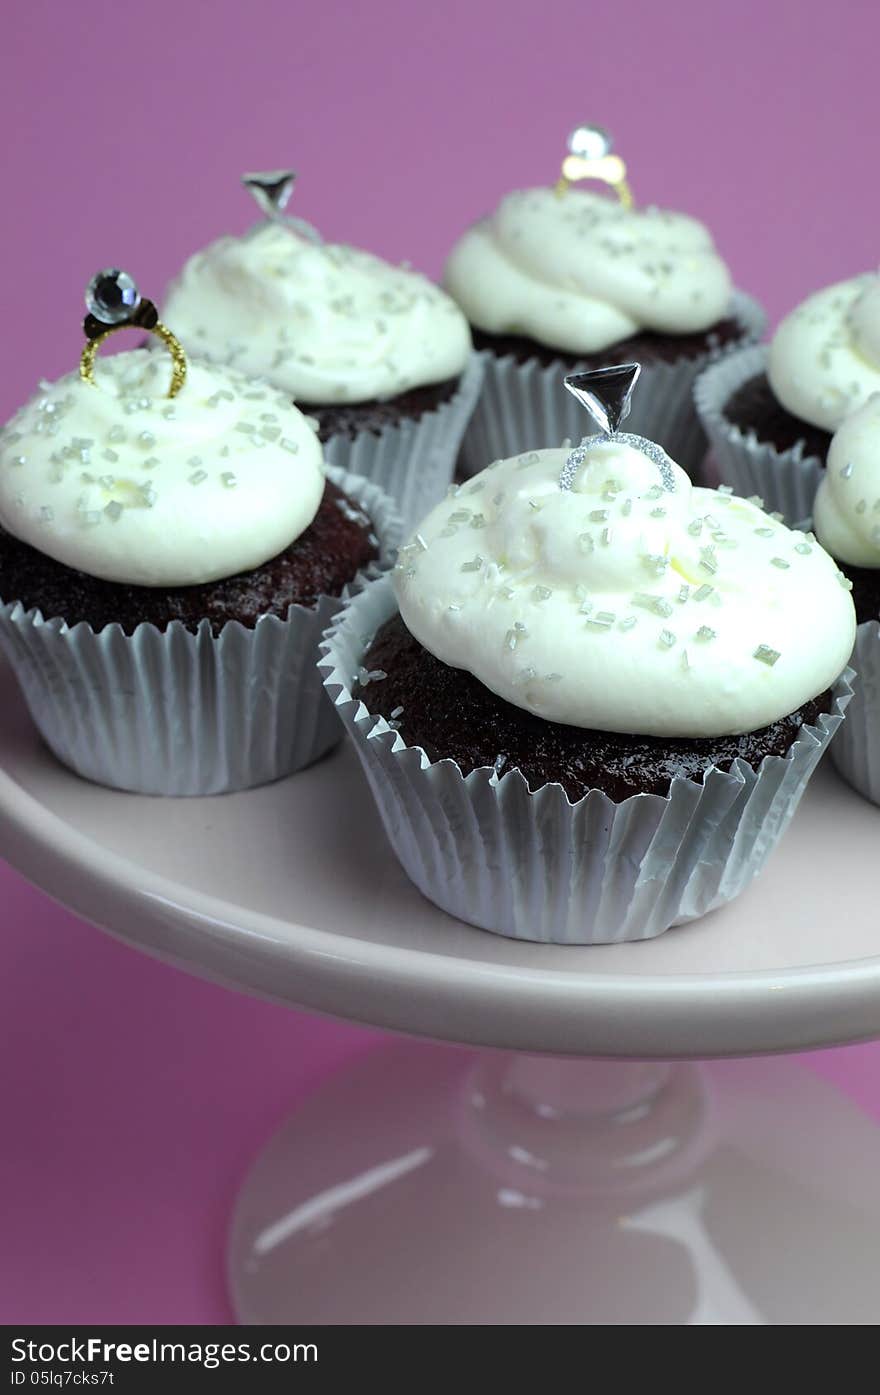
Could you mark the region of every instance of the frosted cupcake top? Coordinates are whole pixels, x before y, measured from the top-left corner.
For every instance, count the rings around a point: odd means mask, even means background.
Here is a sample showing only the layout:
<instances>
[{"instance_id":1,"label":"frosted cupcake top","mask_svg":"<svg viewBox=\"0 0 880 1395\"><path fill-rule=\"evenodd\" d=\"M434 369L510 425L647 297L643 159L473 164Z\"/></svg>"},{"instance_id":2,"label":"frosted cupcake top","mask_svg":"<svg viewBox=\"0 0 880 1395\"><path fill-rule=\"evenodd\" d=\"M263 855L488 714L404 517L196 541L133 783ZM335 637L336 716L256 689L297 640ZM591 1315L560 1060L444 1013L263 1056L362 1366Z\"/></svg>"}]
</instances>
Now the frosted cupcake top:
<instances>
[{"instance_id":1,"label":"frosted cupcake top","mask_svg":"<svg viewBox=\"0 0 880 1395\"><path fill-rule=\"evenodd\" d=\"M200 584L253 569L288 547L312 523L324 491L323 455L312 425L282 394L258 381L191 360L185 384L173 401L166 398L169 370L166 356L139 349L102 359L92 385L73 372L53 383L43 382L35 396L0 430L0 527L68 567L114 582L153 587Z\"/></svg>"},{"instance_id":2,"label":"frosted cupcake top","mask_svg":"<svg viewBox=\"0 0 880 1395\"><path fill-rule=\"evenodd\" d=\"M470 330L462 313L447 294L423 276L352 247L312 241L289 224L267 220L242 237L224 236L190 258L168 291L162 313L190 354L263 376L296 400L317 405L356 403L391 398L412 388L446 381L463 373L471 350Z\"/></svg>"},{"instance_id":3,"label":"frosted cupcake top","mask_svg":"<svg viewBox=\"0 0 880 1395\"><path fill-rule=\"evenodd\" d=\"M872 393L880 390L880 274L870 273L834 284L810 296L780 323L769 349L767 376L774 395L785 408L801 420L831 432Z\"/></svg>"},{"instance_id":4,"label":"frosted cupcake top","mask_svg":"<svg viewBox=\"0 0 880 1395\"><path fill-rule=\"evenodd\" d=\"M732 288L730 274L714 247L710 233L701 223L683 214L651 208L632 210L597 194L572 187L561 193L547 187L507 194L493 214L472 225L455 246L446 265L444 283L474 326L491 333L525 335L549 347L575 354L598 352L643 329L679 335L707 329L729 311Z\"/></svg>"},{"instance_id":5,"label":"frosted cupcake top","mask_svg":"<svg viewBox=\"0 0 880 1395\"><path fill-rule=\"evenodd\" d=\"M503 699L540 717L585 728L644 735L698 738L754 731L796 710L835 681L849 658L855 634L854 608L843 576L812 536L791 530L752 502L692 485L687 475L655 446L650 457L624 436L591 438L570 490L560 490L559 478L569 454L563 449L547 449L496 462L437 506L402 551L393 579L403 621L417 640L439 660L470 672Z\"/></svg>"},{"instance_id":6,"label":"frosted cupcake top","mask_svg":"<svg viewBox=\"0 0 880 1395\"><path fill-rule=\"evenodd\" d=\"M880 392L874 394L842 424L833 438L829 452L826 471L820 484L814 504L814 527L823 546L839 561L866 568L880 568Z\"/></svg>"}]
</instances>

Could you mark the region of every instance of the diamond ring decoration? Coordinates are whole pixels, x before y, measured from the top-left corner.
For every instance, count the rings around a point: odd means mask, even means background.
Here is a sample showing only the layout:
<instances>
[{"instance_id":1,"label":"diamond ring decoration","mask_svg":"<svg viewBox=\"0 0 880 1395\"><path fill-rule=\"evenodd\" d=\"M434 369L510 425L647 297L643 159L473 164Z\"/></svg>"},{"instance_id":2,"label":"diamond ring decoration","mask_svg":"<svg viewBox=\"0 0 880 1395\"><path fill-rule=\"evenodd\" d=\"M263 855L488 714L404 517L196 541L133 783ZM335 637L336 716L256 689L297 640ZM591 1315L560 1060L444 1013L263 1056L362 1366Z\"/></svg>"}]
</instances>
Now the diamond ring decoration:
<instances>
[{"instance_id":1,"label":"diamond ring decoration","mask_svg":"<svg viewBox=\"0 0 880 1395\"><path fill-rule=\"evenodd\" d=\"M252 195L267 220L287 227L315 244L320 244L324 241L317 229L305 220L285 213L286 207L291 197L297 177L295 170L279 169L257 172L246 173L241 176L241 183ZM264 225L258 223L255 232Z\"/></svg>"},{"instance_id":2,"label":"diamond ring decoration","mask_svg":"<svg viewBox=\"0 0 880 1395\"><path fill-rule=\"evenodd\" d=\"M626 166L621 157L613 152L613 141L609 132L603 127L593 124L583 124L575 128L568 137L567 148L568 152L562 164L561 175L556 187L558 193L562 194L574 183L589 179L604 183L613 189L624 208L631 208L635 203L626 177Z\"/></svg>"},{"instance_id":3,"label":"diamond ring decoration","mask_svg":"<svg viewBox=\"0 0 880 1395\"><path fill-rule=\"evenodd\" d=\"M172 374L168 397L174 398L184 385L187 371L187 360L180 342L160 320L154 302L141 296L136 283L129 273L117 268L110 268L97 272L86 289L85 300L88 313L83 322L83 328L87 341L80 358L80 376L83 381L95 386L94 368L96 356L101 345L108 336L122 329L133 328L148 332L162 341L172 357Z\"/></svg>"},{"instance_id":4,"label":"diamond ring decoration","mask_svg":"<svg viewBox=\"0 0 880 1395\"><path fill-rule=\"evenodd\" d=\"M657 443L632 433L621 433L618 428L630 413L632 394L641 372L639 362L605 367L565 376L564 385L589 413L598 427L600 440L612 441L637 449L656 465L660 474L662 487L669 492L675 492L675 481L672 462L667 454ZM592 446L597 444L596 434L586 437L569 453L557 483L561 491L571 490L579 470Z\"/></svg>"}]
</instances>

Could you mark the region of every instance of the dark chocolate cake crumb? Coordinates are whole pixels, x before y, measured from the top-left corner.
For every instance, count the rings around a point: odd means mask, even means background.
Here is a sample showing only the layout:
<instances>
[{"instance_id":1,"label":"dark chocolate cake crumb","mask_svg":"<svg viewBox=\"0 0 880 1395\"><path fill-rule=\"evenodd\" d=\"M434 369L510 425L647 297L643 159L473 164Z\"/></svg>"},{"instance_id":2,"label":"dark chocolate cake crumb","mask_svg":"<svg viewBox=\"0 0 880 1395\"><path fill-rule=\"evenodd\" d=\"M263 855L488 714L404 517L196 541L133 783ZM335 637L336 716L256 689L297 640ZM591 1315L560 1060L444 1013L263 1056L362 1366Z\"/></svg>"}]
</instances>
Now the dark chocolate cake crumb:
<instances>
[{"instance_id":1,"label":"dark chocolate cake crumb","mask_svg":"<svg viewBox=\"0 0 880 1395\"><path fill-rule=\"evenodd\" d=\"M284 551L252 571L200 585L168 589L126 585L99 579L68 567L7 534L0 534L0 596L5 603L20 600L26 609L39 608L46 620L60 616L69 626L86 621L96 631L115 621L130 635L139 623L150 622L162 631L175 619L194 631L202 619L209 619L214 636L232 619L252 629L260 617L270 613L284 618L291 603L313 608L320 595L338 596L360 570L380 556L371 524L359 507L329 480L313 523Z\"/></svg>"},{"instance_id":2,"label":"dark chocolate cake crumb","mask_svg":"<svg viewBox=\"0 0 880 1395\"><path fill-rule=\"evenodd\" d=\"M761 373L743 383L724 405L723 415L744 432L754 432L759 441L770 444L780 451L789 450L801 442L804 456L816 456L825 464L832 437L830 433L796 417L781 405L773 392L766 374Z\"/></svg>"},{"instance_id":3,"label":"dark chocolate cake crumb","mask_svg":"<svg viewBox=\"0 0 880 1395\"><path fill-rule=\"evenodd\" d=\"M597 353L577 356L551 348L525 336L488 333L475 328L473 332L474 348L481 350L489 350L497 356L511 356L520 363L536 360L546 367L559 362L564 370L570 370L577 366L585 370L636 361L646 365L654 361L672 362L700 357L745 339L746 333L741 323L733 316L716 322L707 329L696 333L676 335L644 331L629 337Z\"/></svg>"},{"instance_id":4,"label":"dark chocolate cake crumb","mask_svg":"<svg viewBox=\"0 0 880 1395\"><path fill-rule=\"evenodd\" d=\"M377 435L386 427L395 425L404 420L417 420L450 400L458 388L460 379L455 378L438 383L416 387L386 400L363 403L344 403L328 405L313 405L298 401L296 405L305 415L314 417L319 423L318 436L323 444L335 435L343 435L352 439L365 430Z\"/></svg>"},{"instance_id":5,"label":"dark chocolate cake crumb","mask_svg":"<svg viewBox=\"0 0 880 1395\"><path fill-rule=\"evenodd\" d=\"M358 693L370 711L394 722L407 744L422 746L432 761L446 757L455 760L464 774L497 763L502 774L518 767L533 792L549 782L559 782L573 802L594 788L602 789L617 803L637 793L668 794L671 779L682 776L700 781L711 765L727 770L738 756L756 768L768 754L784 756L796 740L802 725L815 723L820 714L831 711L831 694L826 692L770 726L746 735L698 739L641 737L590 730L544 720L504 701L465 671L449 667L432 656L411 636L398 615L381 627L363 661L364 670L386 674L363 684Z\"/></svg>"}]
</instances>

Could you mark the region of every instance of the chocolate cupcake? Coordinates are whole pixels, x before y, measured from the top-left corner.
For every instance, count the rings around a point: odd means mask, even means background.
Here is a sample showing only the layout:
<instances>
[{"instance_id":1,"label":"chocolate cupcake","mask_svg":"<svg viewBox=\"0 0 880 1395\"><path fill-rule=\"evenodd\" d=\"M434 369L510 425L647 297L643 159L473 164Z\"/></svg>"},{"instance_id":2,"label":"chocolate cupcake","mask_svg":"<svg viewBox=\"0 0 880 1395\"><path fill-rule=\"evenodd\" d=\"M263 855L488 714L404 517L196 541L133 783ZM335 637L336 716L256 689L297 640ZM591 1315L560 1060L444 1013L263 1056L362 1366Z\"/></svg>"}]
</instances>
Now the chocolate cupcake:
<instances>
[{"instance_id":1,"label":"chocolate cupcake","mask_svg":"<svg viewBox=\"0 0 880 1395\"><path fill-rule=\"evenodd\" d=\"M460 441L478 394L481 371L464 317L449 296L423 276L347 245L326 243L302 220L281 216L294 179L290 171L244 177L269 217L242 237L224 236L191 257L168 289L164 310L190 354L264 378L286 394L315 419L327 461L371 478L396 500L403 515L411 522L441 496L450 479Z\"/></svg>"},{"instance_id":2,"label":"chocolate cupcake","mask_svg":"<svg viewBox=\"0 0 880 1395\"><path fill-rule=\"evenodd\" d=\"M395 574L368 587L328 634L324 647L325 681L356 744L396 854L423 893L456 916L500 934L561 943L590 943L652 937L730 900L755 876L789 821L819 756L841 720L850 688L842 679L855 628L852 601L833 560L816 544L730 493L694 488L684 471L644 438L614 432L585 439L575 452L546 448L496 462L434 509L402 551ZM597 373L576 379L583 393L596 392Z\"/></svg>"},{"instance_id":3,"label":"chocolate cupcake","mask_svg":"<svg viewBox=\"0 0 880 1395\"><path fill-rule=\"evenodd\" d=\"M705 451L705 438L693 409L692 386L697 373L712 360L760 336L764 317L755 301L733 290L729 273L704 226L686 215L649 208L635 210L607 136L597 128L581 127L571 136L570 149L593 153L568 155L558 186L506 194L494 212L469 228L455 245L446 264L444 283L468 318L485 361L485 387L465 438L461 461L467 474L482 468L485 461L581 435L576 408L561 389L562 373L639 360L643 367L642 386L633 416L634 428L659 442L693 474ZM622 196L621 202L572 186L573 178L610 179Z\"/></svg>"},{"instance_id":4,"label":"chocolate cupcake","mask_svg":"<svg viewBox=\"0 0 880 1395\"><path fill-rule=\"evenodd\" d=\"M331 468L326 479L320 444L309 421L279 392L240 373L182 359L184 381L169 399L167 358L142 349L126 352L41 387L0 433L0 644L12 663L41 734L62 761L87 778L124 789L161 794L205 794L243 788L286 775L315 759L335 741L337 724L314 673L319 637L349 595L388 562L399 531L392 505L374 485Z\"/></svg>"},{"instance_id":5,"label":"chocolate cupcake","mask_svg":"<svg viewBox=\"0 0 880 1395\"><path fill-rule=\"evenodd\" d=\"M845 421L833 437L815 501L813 526L822 545L833 555L852 584L858 626L852 660L856 674L854 694L840 748L832 750L835 766L849 783L873 803L880 805L880 393L874 394Z\"/></svg>"},{"instance_id":6,"label":"chocolate cupcake","mask_svg":"<svg viewBox=\"0 0 880 1395\"><path fill-rule=\"evenodd\" d=\"M823 473L833 434L848 415L880 388L880 276L874 273L839 282L812 295L783 320L768 347L746 348L704 371L695 388L696 405L711 442L719 474L742 494L756 493L792 523L809 515Z\"/></svg>"}]
</instances>

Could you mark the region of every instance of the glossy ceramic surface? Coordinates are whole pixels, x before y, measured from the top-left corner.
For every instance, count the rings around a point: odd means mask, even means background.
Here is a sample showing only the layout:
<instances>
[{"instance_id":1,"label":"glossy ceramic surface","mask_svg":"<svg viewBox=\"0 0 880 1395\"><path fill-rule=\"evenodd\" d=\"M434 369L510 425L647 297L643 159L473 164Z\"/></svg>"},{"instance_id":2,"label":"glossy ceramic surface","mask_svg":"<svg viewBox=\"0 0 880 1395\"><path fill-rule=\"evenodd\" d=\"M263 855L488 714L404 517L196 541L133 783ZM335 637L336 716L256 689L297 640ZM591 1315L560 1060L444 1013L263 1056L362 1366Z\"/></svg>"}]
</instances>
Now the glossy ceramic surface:
<instances>
[{"instance_id":1,"label":"glossy ceramic surface","mask_svg":"<svg viewBox=\"0 0 880 1395\"><path fill-rule=\"evenodd\" d=\"M653 1057L736 1055L858 1040L880 1033L880 939L874 875L880 812L844 785L827 765L819 771L789 832L763 875L738 901L701 921L642 944L580 948L543 946L506 940L465 926L431 906L408 882L387 847L354 754L345 747L298 776L255 791L205 799L169 800L123 794L86 783L63 769L39 743L8 673L1 678L4 719L0 733L0 844L9 861L56 898L133 945L212 979L310 1009L436 1039L569 1055Z\"/></svg>"},{"instance_id":2,"label":"glossy ceramic surface","mask_svg":"<svg viewBox=\"0 0 880 1395\"><path fill-rule=\"evenodd\" d=\"M409 1046L375 1052L322 1087L272 1140L252 1170L236 1205L229 1257L231 1294L244 1322L747 1325L874 1324L880 1315L876 1276L880 1262L880 1131L843 1098L788 1061L724 1062L705 1068L576 1063L488 1055L474 1060L458 1050Z\"/></svg>"}]
</instances>

